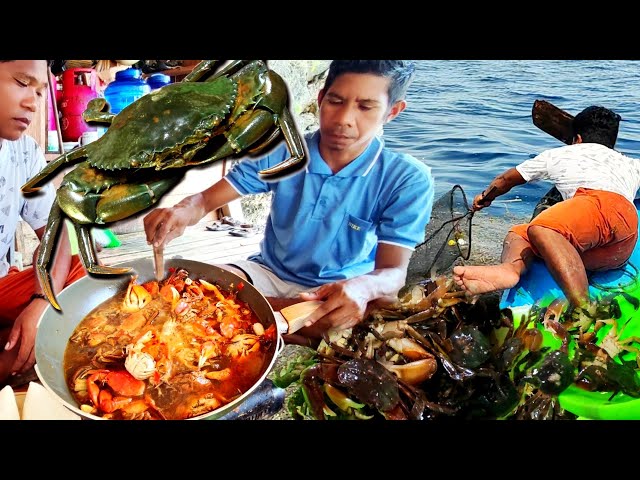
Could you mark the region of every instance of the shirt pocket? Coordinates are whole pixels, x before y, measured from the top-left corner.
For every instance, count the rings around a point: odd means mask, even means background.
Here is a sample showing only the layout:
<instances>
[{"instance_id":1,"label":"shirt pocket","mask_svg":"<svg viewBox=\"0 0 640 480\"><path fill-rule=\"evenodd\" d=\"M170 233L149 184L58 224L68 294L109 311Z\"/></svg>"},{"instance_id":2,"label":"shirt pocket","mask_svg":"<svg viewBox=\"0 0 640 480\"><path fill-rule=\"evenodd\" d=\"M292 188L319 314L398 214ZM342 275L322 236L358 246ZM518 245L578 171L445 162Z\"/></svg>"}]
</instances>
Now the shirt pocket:
<instances>
[{"instance_id":1,"label":"shirt pocket","mask_svg":"<svg viewBox=\"0 0 640 480\"><path fill-rule=\"evenodd\" d=\"M351 265L355 263L359 263L368 258L376 242L372 231L373 223L362 219L347 213L345 216L337 234L335 244L338 255L338 262L344 265Z\"/></svg>"}]
</instances>

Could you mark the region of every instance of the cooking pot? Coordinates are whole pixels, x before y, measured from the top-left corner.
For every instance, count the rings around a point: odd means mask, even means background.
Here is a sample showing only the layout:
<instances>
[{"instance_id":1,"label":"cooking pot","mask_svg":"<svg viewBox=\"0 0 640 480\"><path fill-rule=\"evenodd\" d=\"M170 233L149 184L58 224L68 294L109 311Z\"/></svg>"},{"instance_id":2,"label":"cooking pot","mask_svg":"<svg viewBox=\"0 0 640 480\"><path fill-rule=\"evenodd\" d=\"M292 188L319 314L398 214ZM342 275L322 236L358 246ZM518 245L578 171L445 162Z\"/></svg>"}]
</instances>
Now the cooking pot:
<instances>
[{"instance_id":1,"label":"cooking pot","mask_svg":"<svg viewBox=\"0 0 640 480\"><path fill-rule=\"evenodd\" d=\"M59 312L50 306L46 309L39 321L35 343L36 374L43 385L66 407L77 414L86 418L103 419L81 410L68 388L63 369L64 353L69 339L75 328L92 310L103 302L126 289L131 279L130 274L115 277L87 275L62 290L57 297L63 312ZM224 289L230 290L231 283L235 287L243 280L244 286L237 294L238 299L246 302L266 329L273 324L278 328L273 310L263 295L250 284L235 274L216 266L200 262L181 259L166 259L163 279L169 275L169 268L184 268L192 279L201 278L218 285ZM236 399L214 410L189 419L218 419L243 403L265 379L272 369L284 343L280 332L278 332L276 346L261 375L249 389ZM121 267L129 266L133 269L131 273L138 275L137 283L155 280L154 267L150 259L142 259L117 265Z\"/></svg>"}]
</instances>

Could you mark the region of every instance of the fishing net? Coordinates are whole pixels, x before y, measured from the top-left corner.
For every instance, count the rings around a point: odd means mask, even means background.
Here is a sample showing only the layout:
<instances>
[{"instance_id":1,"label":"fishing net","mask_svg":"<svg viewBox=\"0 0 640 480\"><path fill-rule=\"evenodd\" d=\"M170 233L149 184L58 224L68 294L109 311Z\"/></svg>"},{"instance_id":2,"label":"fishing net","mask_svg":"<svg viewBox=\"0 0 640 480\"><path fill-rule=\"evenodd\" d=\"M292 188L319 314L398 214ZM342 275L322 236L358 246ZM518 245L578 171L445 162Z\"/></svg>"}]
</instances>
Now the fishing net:
<instances>
[{"instance_id":1,"label":"fishing net","mask_svg":"<svg viewBox=\"0 0 640 480\"><path fill-rule=\"evenodd\" d=\"M408 282L417 281L442 274L451 267L458 258L468 260L471 250L471 232L473 211L468 204L466 194L460 185L456 185L434 202L430 221L426 227L424 241L417 246L412 255L408 271Z\"/></svg>"}]
</instances>

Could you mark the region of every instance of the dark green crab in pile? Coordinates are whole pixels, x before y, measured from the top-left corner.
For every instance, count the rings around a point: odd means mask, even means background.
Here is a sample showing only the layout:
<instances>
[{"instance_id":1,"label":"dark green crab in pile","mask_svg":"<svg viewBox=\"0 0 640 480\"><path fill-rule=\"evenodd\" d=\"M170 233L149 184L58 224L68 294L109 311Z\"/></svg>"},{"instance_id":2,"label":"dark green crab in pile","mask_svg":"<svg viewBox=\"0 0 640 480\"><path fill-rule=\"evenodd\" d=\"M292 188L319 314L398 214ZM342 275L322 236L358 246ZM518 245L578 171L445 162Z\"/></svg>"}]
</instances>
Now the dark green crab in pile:
<instances>
[{"instance_id":1,"label":"dark green crab in pile","mask_svg":"<svg viewBox=\"0 0 640 480\"><path fill-rule=\"evenodd\" d=\"M51 180L60 168L83 161L63 177L50 214L36 266L37 275L50 302L56 309L60 309L52 290L47 269L62 220L66 215L74 225L78 240L80 256L87 271L96 274L123 274L131 270L100 265L90 235L90 227L125 219L152 206L182 179L187 168L206 164L232 156L243 154L255 155L285 138L291 157L259 173L266 178L275 178L295 172L305 166L305 153L302 139L296 128L288 106L288 92L284 80L259 60L234 61L216 73L217 60L204 60L182 82L168 85L142 97L115 115L109 112L109 106L103 98L92 99L83 115L86 122L110 124L107 132L96 141L63 154L48 165L21 188L25 194L35 192L45 183Z\"/></svg>"},{"instance_id":2,"label":"dark green crab in pile","mask_svg":"<svg viewBox=\"0 0 640 480\"><path fill-rule=\"evenodd\" d=\"M274 380L281 388L298 381L299 387L288 401L287 408L296 419L410 419L421 420L441 418L486 419L574 419L578 417L562 407L558 397L568 388L617 392L640 398L640 383L635 370L639 367L619 358L621 351L628 352L634 337L619 342L615 326L622 322L616 298L601 299L590 320L567 310L565 303L555 302L544 309L536 306L520 318L515 318L512 309L500 309L497 298L487 297L468 299L444 276L414 287L391 307L374 312L366 321L351 329L335 332L323 340L317 350L279 372ZM605 325L609 333L603 334Z\"/></svg>"}]
</instances>

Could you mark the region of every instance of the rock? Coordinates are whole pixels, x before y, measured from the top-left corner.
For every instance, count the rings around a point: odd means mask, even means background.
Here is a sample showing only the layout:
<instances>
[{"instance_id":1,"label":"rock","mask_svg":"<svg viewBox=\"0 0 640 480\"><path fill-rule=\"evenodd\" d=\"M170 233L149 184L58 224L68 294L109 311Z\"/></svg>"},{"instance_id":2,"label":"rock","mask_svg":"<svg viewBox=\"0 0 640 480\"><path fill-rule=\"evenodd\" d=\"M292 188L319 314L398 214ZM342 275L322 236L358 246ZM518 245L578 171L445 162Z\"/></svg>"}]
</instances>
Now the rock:
<instances>
[{"instance_id":1,"label":"rock","mask_svg":"<svg viewBox=\"0 0 640 480\"><path fill-rule=\"evenodd\" d=\"M269 67L282 76L288 86L291 102L291 110L298 127L303 134L316 129L318 125L317 96L324 83L330 62L330 60L268 60Z\"/></svg>"}]
</instances>

